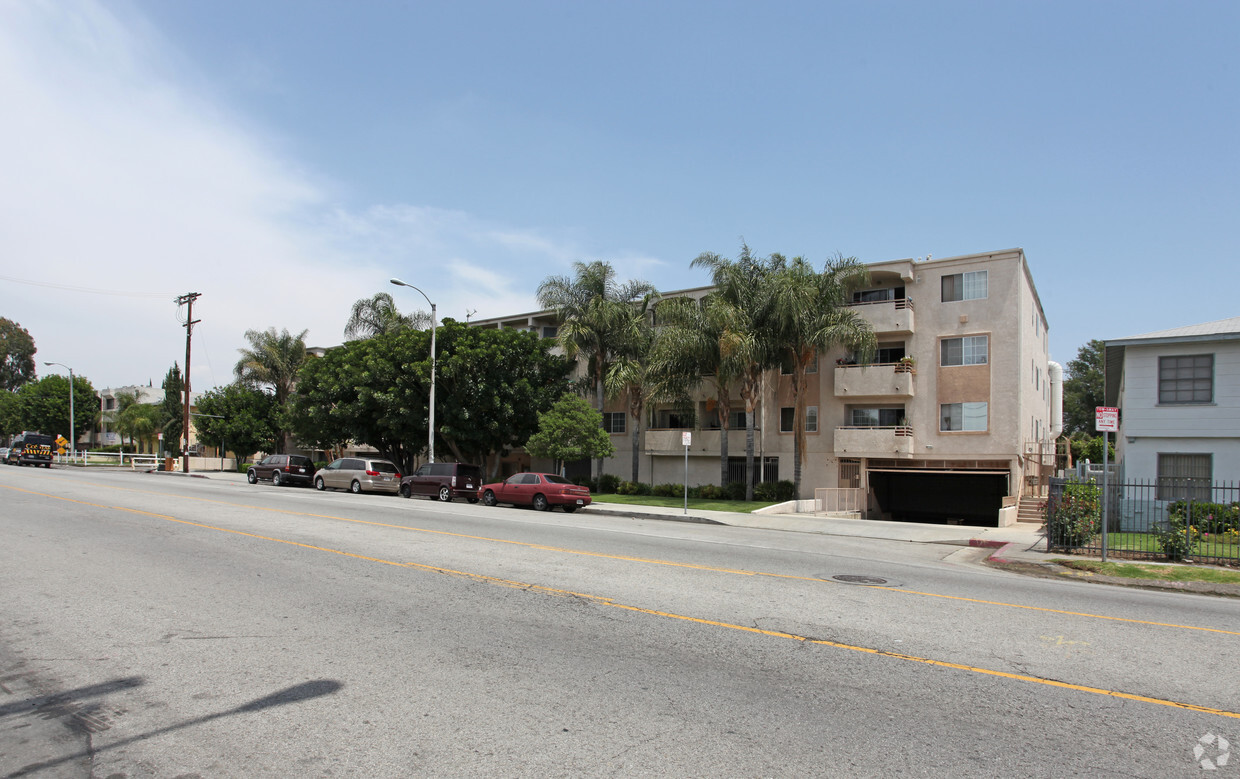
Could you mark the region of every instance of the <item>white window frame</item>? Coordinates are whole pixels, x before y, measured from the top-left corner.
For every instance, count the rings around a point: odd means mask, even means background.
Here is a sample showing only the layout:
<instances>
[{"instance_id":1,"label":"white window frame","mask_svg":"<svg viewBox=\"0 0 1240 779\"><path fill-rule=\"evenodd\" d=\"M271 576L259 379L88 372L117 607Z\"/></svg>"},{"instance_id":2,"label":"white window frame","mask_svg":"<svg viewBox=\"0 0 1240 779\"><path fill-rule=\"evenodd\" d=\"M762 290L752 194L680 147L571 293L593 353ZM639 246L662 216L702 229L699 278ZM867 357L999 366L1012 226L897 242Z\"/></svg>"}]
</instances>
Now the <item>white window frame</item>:
<instances>
[{"instance_id":1,"label":"white window frame","mask_svg":"<svg viewBox=\"0 0 1240 779\"><path fill-rule=\"evenodd\" d=\"M1162 356L1158 358L1158 405L1195 405L1210 404L1214 402L1214 382L1215 364L1214 353L1206 354Z\"/></svg>"},{"instance_id":2,"label":"white window frame","mask_svg":"<svg viewBox=\"0 0 1240 779\"><path fill-rule=\"evenodd\" d=\"M953 302L967 300L986 299L988 295L988 271L982 270L942 276L941 284L941 302Z\"/></svg>"},{"instance_id":3,"label":"white window frame","mask_svg":"<svg viewBox=\"0 0 1240 779\"><path fill-rule=\"evenodd\" d=\"M944 367L957 367L971 365L988 365L988 335L978 335L942 339L940 343L940 364ZM948 362L948 356L949 345L959 343L960 362ZM955 357L954 353L951 357Z\"/></svg>"},{"instance_id":4,"label":"white window frame","mask_svg":"<svg viewBox=\"0 0 1240 779\"><path fill-rule=\"evenodd\" d=\"M810 433L818 433L818 406L807 406L805 420L805 432Z\"/></svg>"},{"instance_id":5,"label":"white window frame","mask_svg":"<svg viewBox=\"0 0 1240 779\"><path fill-rule=\"evenodd\" d=\"M608 433L614 435L622 435L626 433L627 429L626 425L627 421L626 419L627 413L623 412L602 412L603 416L603 429ZM619 423L617 428L617 419Z\"/></svg>"},{"instance_id":6,"label":"white window frame","mask_svg":"<svg viewBox=\"0 0 1240 779\"><path fill-rule=\"evenodd\" d=\"M940 405L940 432L986 432L988 428L988 402L977 402L947 403Z\"/></svg>"}]
</instances>

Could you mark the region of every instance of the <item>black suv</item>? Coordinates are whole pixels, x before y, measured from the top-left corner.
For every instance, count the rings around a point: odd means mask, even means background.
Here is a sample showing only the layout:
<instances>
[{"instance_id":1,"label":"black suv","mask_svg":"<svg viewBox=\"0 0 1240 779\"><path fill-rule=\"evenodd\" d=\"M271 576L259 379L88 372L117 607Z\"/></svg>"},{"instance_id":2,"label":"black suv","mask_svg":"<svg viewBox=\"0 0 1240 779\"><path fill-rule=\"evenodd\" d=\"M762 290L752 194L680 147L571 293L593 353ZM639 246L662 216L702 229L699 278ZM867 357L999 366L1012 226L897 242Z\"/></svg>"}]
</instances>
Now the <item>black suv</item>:
<instances>
[{"instance_id":1,"label":"black suv","mask_svg":"<svg viewBox=\"0 0 1240 779\"><path fill-rule=\"evenodd\" d=\"M53 441L51 436L33 432L24 432L14 438L5 458L5 464L29 465L51 467Z\"/></svg>"},{"instance_id":2,"label":"black suv","mask_svg":"<svg viewBox=\"0 0 1240 779\"><path fill-rule=\"evenodd\" d=\"M445 463L428 463L421 466L415 473L403 478L400 485L400 494L407 498L417 495L432 496L446 502L458 497L464 497L471 503L478 503L478 491L482 485L482 471L480 467L463 463L447 462Z\"/></svg>"},{"instance_id":3,"label":"black suv","mask_svg":"<svg viewBox=\"0 0 1240 779\"><path fill-rule=\"evenodd\" d=\"M252 485L260 480L270 480L275 487L290 484L311 486L316 469L312 461L307 456L297 455L275 454L266 456L261 462L253 464L247 471L247 479Z\"/></svg>"}]
</instances>

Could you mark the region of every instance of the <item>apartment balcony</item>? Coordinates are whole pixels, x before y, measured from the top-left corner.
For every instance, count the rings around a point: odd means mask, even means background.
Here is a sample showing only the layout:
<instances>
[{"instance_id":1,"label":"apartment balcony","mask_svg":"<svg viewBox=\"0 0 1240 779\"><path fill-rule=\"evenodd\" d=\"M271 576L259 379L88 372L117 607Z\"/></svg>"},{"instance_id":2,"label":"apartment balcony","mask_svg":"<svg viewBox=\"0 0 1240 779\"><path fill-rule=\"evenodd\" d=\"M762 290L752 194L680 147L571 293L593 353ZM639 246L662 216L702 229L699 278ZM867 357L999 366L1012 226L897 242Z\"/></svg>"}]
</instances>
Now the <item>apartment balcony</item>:
<instances>
[{"instance_id":1,"label":"apartment balcony","mask_svg":"<svg viewBox=\"0 0 1240 779\"><path fill-rule=\"evenodd\" d=\"M887 364L857 365L840 365L835 368L834 379L834 395L839 398L887 398L891 397L910 398L914 397L914 373L911 364L900 362Z\"/></svg>"},{"instance_id":2,"label":"apartment balcony","mask_svg":"<svg viewBox=\"0 0 1240 779\"><path fill-rule=\"evenodd\" d=\"M644 453L652 455L684 454L684 446L682 442L682 434L686 432L692 433L692 442L690 448L690 454L705 452L717 455L720 449L722 431L718 429L695 430L681 429L665 429L657 428L644 431ZM742 428L730 430L728 439L729 451L735 455L744 452L746 431ZM755 429L755 441L760 434L759 430Z\"/></svg>"},{"instance_id":3,"label":"apartment balcony","mask_svg":"<svg viewBox=\"0 0 1240 779\"><path fill-rule=\"evenodd\" d=\"M914 333L914 312L912 299L906 298L901 299L850 304L850 307L871 325L876 334L881 335L895 334L910 335Z\"/></svg>"},{"instance_id":4,"label":"apartment balcony","mask_svg":"<svg viewBox=\"0 0 1240 779\"><path fill-rule=\"evenodd\" d=\"M855 457L890 457L894 455L910 456L914 450L913 428L909 426L865 427L844 426L835 428L834 451L836 455Z\"/></svg>"}]
</instances>

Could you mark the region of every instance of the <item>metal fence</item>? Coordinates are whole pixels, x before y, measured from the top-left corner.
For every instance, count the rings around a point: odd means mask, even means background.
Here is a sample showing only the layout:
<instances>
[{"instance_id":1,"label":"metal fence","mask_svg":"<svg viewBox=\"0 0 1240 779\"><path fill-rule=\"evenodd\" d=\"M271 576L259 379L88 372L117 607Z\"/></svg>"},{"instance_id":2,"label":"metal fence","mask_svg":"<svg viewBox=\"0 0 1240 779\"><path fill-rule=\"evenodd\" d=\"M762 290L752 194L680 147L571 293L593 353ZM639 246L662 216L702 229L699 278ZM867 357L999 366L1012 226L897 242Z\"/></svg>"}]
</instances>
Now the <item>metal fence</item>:
<instances>
[{"instance_id":1,"label":"metal fence","mask_svg":"<svg viewBox=\"0 0 1240 779\"><path fill-rule=\"evenodd\" d=\"M1240 482L1211 482L1194 479L1160 479L1152 481L1127 481L1108 478L1104 494L1102 479L1051 478L1046 514L1048 550L1095 556L1105 554L1114 559L1183 560L1204 563L1240 565Z\"/></svg>"}]
</instances>

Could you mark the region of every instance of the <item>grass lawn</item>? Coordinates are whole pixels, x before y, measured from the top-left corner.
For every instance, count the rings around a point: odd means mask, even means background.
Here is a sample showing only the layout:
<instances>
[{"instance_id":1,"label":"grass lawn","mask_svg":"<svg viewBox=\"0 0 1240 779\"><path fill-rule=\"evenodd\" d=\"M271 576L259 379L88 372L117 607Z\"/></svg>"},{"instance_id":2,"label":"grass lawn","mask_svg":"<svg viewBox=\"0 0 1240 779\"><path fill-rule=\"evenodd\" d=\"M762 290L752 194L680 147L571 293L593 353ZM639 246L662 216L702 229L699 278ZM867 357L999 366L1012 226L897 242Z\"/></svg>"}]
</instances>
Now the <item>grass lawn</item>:
<instances>
[{"instance_id":1,"label":"grass lawn","mask_svg":"<svg viewBox=\"0 0 1240 779\"><path fill-rule=\"evenodd\" d=\"M1129 532L1108 533L1108 548L1115 551L1136 551L1162 554L1153 534ZM1226 540L1220 534L1202 538L1196 542L1187 557L1217 557L1240 560L1240 545ZM1099 536L1093 540L1093 545L1099 545L1102 541Z\"/></svg>"},{"instance_id":2,"label":"grass lawn","mask_svg":"<svg viewBox=\"0 0 1240 779\"><path fill-rule=\"evenodd\" d=\"M629 505L644 505L679 509L684 510L685 502L683 497L671 497L607 494L592 493L591 497L594 503L603 503ZM747 513L774 504L766 502L755 501L751 502L739 501L695 499L691 498L687 501L689 509Z\"/></svg>"},{"instance_id":3,"label":"grass lawn","mask_svg":"<svg viewBox=\"0 0 1240 779\"><path fill-rule=\"evenodd\" d=\"M1107 562L1083 560L1055 559L1051 562L1070 568L1108 576L1136 579L1145 579L1171 581L1198 581L1218 583L1240 584L1240 571L1232 571L1183 565L1163 565Z\"/></svg>"}]
</instances>

